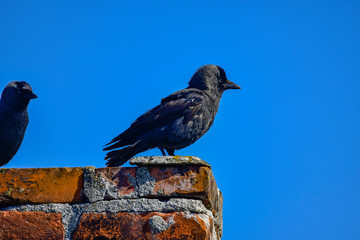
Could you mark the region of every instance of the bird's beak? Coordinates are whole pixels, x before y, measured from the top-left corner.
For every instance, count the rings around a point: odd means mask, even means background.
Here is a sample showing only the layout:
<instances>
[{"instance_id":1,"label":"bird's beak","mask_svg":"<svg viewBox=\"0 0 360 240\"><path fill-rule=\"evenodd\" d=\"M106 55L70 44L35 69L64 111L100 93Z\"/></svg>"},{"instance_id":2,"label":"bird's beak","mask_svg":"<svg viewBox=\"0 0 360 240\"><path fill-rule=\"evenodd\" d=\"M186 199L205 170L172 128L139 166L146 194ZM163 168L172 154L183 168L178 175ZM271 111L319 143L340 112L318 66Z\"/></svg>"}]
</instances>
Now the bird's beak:
<instances>
[{"instance_id":1,"label":"bird's beak","mask_svg":"<svg viewBox=\"0 0 360 240\"><path fill-rule=\"evenodd\" d=\"M35 94L31 92L32 93L28 93L24 96L29 99L34 99L39 97Z\"/></svg>"},{"instance_id":2,"label":"bird's beak","mask_svg":"<svg viewBox=\"0 0 360 240\"><path fill-rule=\"evenodd\" d=\"M223 85L225 89L240 89L242 88L233 82L229 80L227 80Z\"/></svg>"}]
</instances>

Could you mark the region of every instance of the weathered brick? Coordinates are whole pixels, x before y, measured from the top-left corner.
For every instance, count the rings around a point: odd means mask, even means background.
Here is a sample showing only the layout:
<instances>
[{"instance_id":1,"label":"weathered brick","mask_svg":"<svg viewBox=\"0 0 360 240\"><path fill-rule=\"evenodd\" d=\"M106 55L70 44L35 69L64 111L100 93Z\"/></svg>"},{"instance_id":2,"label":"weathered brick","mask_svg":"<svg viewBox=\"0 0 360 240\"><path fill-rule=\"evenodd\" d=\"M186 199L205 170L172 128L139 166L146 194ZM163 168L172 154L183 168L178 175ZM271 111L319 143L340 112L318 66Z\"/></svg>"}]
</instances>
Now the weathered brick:
<instances>
[{"instance_id":1,"label":"weathered brick","mask_svg":"<svg viewBox=\"0 0 360 240\"><path fill-rule=\"evenodd\" d=\"M178 212L170 213L160 213L156 212L148 213L139 213L141 214L120 212L121 213L86 213L82 215L78 228L74 232L72 236L72 240L79 239L141 239L145 240L162 239L180 239L194 239L199 240L208 239L212 239L212 223L210 219L204 219L200 215L194 214L186 214Z\"/></svg>"},{"instance_id":2,"label":"weathered brick","mask_svg":"<svg viewBox=\"0 0 360 240\"><path fill-rule=\"evenodd\" d=\"M155 178L155 185L152 192L147 197L186 197L197 198L202 199L204 203L209 209L213 209L217 196L217 186L213 175L211 169L207 167L191 166L183 166L179 167L148 167L149 172L151 177Z\"/></svg>"},{"instance_id":3,"label":"weathered brick","mask_svg":"<svg viewBox=\"0 0 360 240\"><path fill-rule=\"evenodd\" d=\"M64 239L64 230L61 219L61 213L30 212L4 211L0 211L0 239L17 240L21 240L25 239L30 240L60 240Z\"/></svg>"},{"instance_id":4,"label":"weathered brick","mask_svg":"<svg viewBox=\"0 0 360 240\"><path fill-rule=\"evenodd\" d=\"M103 177L108 181L115 185L119 192L120 197L125 195L129 195L135 191L135 182L136 168L132 167L125 167L127 168L121 167L109 167L107 168L100 168L96 169L96 173L97 177L103 176L101 177Z\"/></svg>"},{"instance_id":5,"label":"weathered brick","mask_svg":"<svg viewBox=\"0 0 360 240\"><path fill-rule=\"evenodd\" d=\"M220 191L218 191L214 177L209 167L194 165L169 166L147 165L136 168L126 168L120 167L95 169L94 167L78 168L15 169L0 169L0 207L33 203L37 205L30 205L8 208L19 214L29 214L33 220L39 219L41 223L47 222L47 225L56 227L46 212L60 212L65 215L61 225L61 215L57 215L60 219L61 232L52 233L48 230L41 230L41 226L37 226L35 222L29 221L22 215L23 220L13 220L14 225L22 225L16 230L9 228L0 221L0 229L5 225L7 230L3 230L0 239L64 239L70 239L71 232L74 239L220 239L222 232L222 197ZM155 204L150 204L147 209L138 211L135 206L126 204L121 208L123 212L107 207L108 203L118 207L116 201L105 202L107 200L125 198L131 202L130 198L134 198L141 202L149 198L164 203L156 199L170 198L169 205L174 204L177 199L198 202L186 212L183 207L177 208L162 208ZM92 204L73 205L75 211L69 211L70 206L66 204L66 209L59 205L38 205L44 203L77 203L87 201ZM78 225L67 215L70 213L81 214ZM46 235L41 235L32 229L39 229ZM205 210L203 204L199 201L200 199L213 214ZM36 232L34 236L25 231ZM178 207L185 203L176 203ZM15 211L30 211L20 213ZM45 211L40 213L32 211ZM197 207L201 206L201 212ZM166 211L161 213L155 211Z\"/></svg>"},{"instance_id":6,"label":"weathered brick","mask_svg":"<svg viewBox=\"0 0 360 240\"><path fill-rule=\"evenodd\" d=\"M32 169L0 169L0 207L32 203L74 203L81 202L82 198L83 178L83 173L82 168L36 168Z\"/></svg>"}]
</instances>

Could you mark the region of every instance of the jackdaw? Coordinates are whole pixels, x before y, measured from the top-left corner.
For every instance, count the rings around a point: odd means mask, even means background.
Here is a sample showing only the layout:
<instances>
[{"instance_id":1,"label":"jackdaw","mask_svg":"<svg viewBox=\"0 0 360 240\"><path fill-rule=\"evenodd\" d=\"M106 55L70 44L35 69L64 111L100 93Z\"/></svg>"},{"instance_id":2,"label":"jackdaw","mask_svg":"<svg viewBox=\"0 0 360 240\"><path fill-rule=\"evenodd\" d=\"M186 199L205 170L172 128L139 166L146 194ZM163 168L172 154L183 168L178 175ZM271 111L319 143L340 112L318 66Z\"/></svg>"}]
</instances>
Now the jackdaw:
<instances>
[{"instance_id":1,"label":"jackdaw","mask_svg":"<svg viewBox=\"0 0 360 240\"><path fill-rule=\"evenodd\" d=\"M224 71L221 67L214 65L204 65L197 70L190 80L187 88L176 92L163 99L159 105L149 110L133 122L129 128L106 144L104 150L114 150L107 153L105 158L107 166L119 166L123 164L132 157L141 152L158 147L164 156L166 156L165 149L168 154L173 156L175 150L184 148L192 144L205 134L213 124L215 116L218 110L220 100L224 91L228 89L241 89L238 85L228 80ZM122 149L115 150L117 147Z\"/></svg>"},{"instance_id":2,"label":"jackdaw","mask_svg":"<svg viewBox=\"0 0 360 240\"><path fill-rule=\"evenodd\" d=\"M22 142L29 121L27 108L29 103L31 99L38 98L33 92L31 86L27 83L23 81L13 81L8 84L4 89L1 95L0 104L0 166L7 164L14 156L17 152Z\"/></svg>"}]
</instances>

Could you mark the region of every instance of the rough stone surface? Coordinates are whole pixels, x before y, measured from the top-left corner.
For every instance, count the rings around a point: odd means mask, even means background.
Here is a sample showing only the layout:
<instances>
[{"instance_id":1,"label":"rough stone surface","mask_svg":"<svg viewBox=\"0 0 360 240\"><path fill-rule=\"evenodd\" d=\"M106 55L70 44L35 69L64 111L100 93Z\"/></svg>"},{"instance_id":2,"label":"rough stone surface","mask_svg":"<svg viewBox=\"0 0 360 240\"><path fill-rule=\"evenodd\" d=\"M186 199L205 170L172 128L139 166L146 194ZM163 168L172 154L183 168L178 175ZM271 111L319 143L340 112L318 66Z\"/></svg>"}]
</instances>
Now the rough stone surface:
<instances>
[{"instance_id":1,"label":"rough stone surface","mask_svg":"<svg viewBox=\"0 0 360 240\"><path fill-rule=\"evenodd\" d=\"M144 166L165 166L163 165L171 166L188 165L203 166L211 168L211 165L197 157L191 156L149 156L145 157L135 157L129 160L131 165Z\"/></svg>"},{"instance_id":2,"label":"rough stone surface","mask_svg":"<svg viewBox=\"0 0 360 240\"><path fill-rule=\"evenodd\" d=\"M218 237L218 239L221 239L223 232L223 197L221 191L218 189L217 188L218 193L217 195L216 202L214 205L213 214L214 212L214 222Z\"/></svg>"},{"instance_id":3,"label":"rough stone surface","mask_svg":"<svg viewBox=\"0 0 360 240\"><path fill-rule=\"evenodd\" d=\"M58 213L32 212L0 211L0 239L16 240L16 239L49 240L55 239L57 240L64 239L64 229L62 225L61 219L61 215Z\"/></svg>"},{"instance_id":4,"label":"rough stone surface","mask_svg":"<svg viewBox=\"0 0 360 240\"><path fill-rule=\"evenodd\" d=\"M102 200L126 198L137 198L137 192L135 191L136 183L135 175L136 173L136 168L122 168L124 167L100 168L96 169L93 167L85 167L84 170L84 195L88 202L94 202Z\"/></svg>"},{"instance_id":5,"label":"rough stone surface","mask_svg":"<svg viewBox=\"0 0 360 240\"><path fill-rule=\"evenodd\" d=\"M140 197L142 197L150 195L153 191L155 185L155 181L156 179L150 175L150 173L147 167L140 167L137 169L136 176L136 180L138 187L137 186L137 191Z\"/></svg>"},{"instance_id":6,"label":"rough stone surface","mask_svg":"<svg viewBox=\"0 0 360 240\"><path fill-rule=\"evenodd\" d=\"M198 240L207 239L213 239L210 231L201 217L200 217L193 213L190 218L187 214L181 213L163 213L154 212L150 213L96 213L84 213L80 220L79 226L72 235L73 239L142 239L146 240L161 239L194 239Z\"/></svg>"},{"instance_id":7,"label":"rough stone surface","mask_svg":"<svg viewBox=\"0 0 360 240\"><path fill-rule=\"evenodd\" d=\"M175 223L173 219L175 218L171 217L167 220L166 220L162 217L158 215L153 215L149 220L149 224L151 231L151 233L153 233L157 234L166 230L170 227Z\"/></svg>"},{"instance_id":8,"label":"rough stone surface","mask_svg":"<svg viewBox=\"0 0 360 240\"><path fill-rule=\"evenodd\" d=\"M185 199L175 199L175 198L163 201L158 199L151 199L141 198L139 199L125 199L105 201L101 201L93 203L81 204L74 204L73 207L74 211L87 212L149 212L154 211L159 212L163 212L186 211L196 213L211 213L204 205L201 200Z\"/></svg>"},{"instance_id":9,"label":"rough stone surface","mask_svg":"<svg viewBox=\"0 0 360 240\"><path fill-rule=\"evenodd\" d=\"M65 231L65 239L70 239L70 235L77 226L80 216L84 213L88 213L92 212L97 213L111 212L109 213L128 212L144 213L149 212L181 212L205 214L209 216L213 217L213 213L205 207L201 200L185 199L171 199L164 201L157 199L148 199L143 198L139 199L125 199L105 201L100 201L93 203L86 203L70 205L68 204L53 204L31 205L13 206L2 209L0 211L18 211L22 212L31 211L40 211L48 213L61 213L62 217L62 221Z\"/></svg>"},{"instance_id":10,"label":"rough stone surface","mask_svg":"<svg viewBox=\"0 0 360 240\"><path fill-rule=\"evenodd\" d=\"M148 166L150 167L127 168L120 167L104 168L97 169L90 167L84 168L84 195L88 202L92 202L117 199L142 197L151 198L168 198L172 197L181 198L188 198L201 199L209 209L215 209L215 205L217 201L218 192L215 180L210 168L198 166Z\"/></svg>"},{"instance_id":11,"label":"rough stone surface","mask_svg":"<svg viewBox=\"0 0 360 240\"><path fill-rule=\"evenodd\" d=\"M29 214L43 223L48 218L52 221L53 216L57 217L57 222L63 231L60 239L71 240L73 235L75 239L133 239L132 237L139 239L220 239L222 235L222 196L216 185L215 180L210 168L194 164L157 166L151 164L130 168L118 167L97 169L93 167L77 168L18 169L0 169L0 213L19 214L25 218ZM36 239L57 239L58 235L52 235L56 238L43 238L36 235ZM132 230L135 226L141 229L136 233ZM37 226L28 221L30 228ZM89 235L92 231L97 233L93 236ZM10 239L21 239L12 236ZM121 230L121 235L116 234ZM0 219L0 231L2 226ZM159 157L163 160L167 158Z\"/></svg>"},{"instance_id":12,"label":"rough stone surface","mask_svg":"<svg viewBox=\"0 0 360 240\"><path fill-rule=\"evenodd\" d=\"M0 207L31 203L76 203L82 201L83 174L82 168L39 168L35 169L0 169Z\"/></svg>"}]
</instances>

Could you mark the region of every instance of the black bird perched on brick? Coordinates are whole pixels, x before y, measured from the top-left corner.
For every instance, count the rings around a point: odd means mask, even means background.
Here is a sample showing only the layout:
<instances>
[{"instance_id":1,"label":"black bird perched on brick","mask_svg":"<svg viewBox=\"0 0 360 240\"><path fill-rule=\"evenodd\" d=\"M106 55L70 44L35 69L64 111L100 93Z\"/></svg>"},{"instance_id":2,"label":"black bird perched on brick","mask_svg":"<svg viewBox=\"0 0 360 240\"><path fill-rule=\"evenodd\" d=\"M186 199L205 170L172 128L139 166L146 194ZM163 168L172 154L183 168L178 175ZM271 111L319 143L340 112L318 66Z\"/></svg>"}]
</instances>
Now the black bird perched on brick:
<instances>
[{"instance_id":1,"label":"black bird perched on brick","mask_svg":"<svg viewBox=\"0 0 360 240\"><path fill-rule=\"evenodd\" d=\"M224 71L221 67L214 65L204 65L198 69L192 77L187 88L176 92L163 99L159 105L149 110L134 121L128 129L113 139L106 146L103 150L114 150L107 153L105 160L107 160L107 166L120 166L135 155L146 150L158 147L164 156L166 156L165 149L169 155L174 155L175 150L184 148L192 144L205 134L213 124L215 116L218 110L220 100L224 91L228 89L241 89L238 85L228 80ZM117 147L122 149L115 150Z\"/></svg>"},{"instance_id":2,"label":"black bird perched on brick","mask_svg":"<svg viewBox=\"0 0 360 240\"><path fill-rule=\"evenodd\" d=\"M33 92L31 86L27 83L23 81L13 81L8 84L4 89L1 95L0 104L0 166L7 164L14 156L17 152L23 140L26 129L29 121L27 108L29 103L31 99L38 98Z\"/></svg>"}]
</instances>

